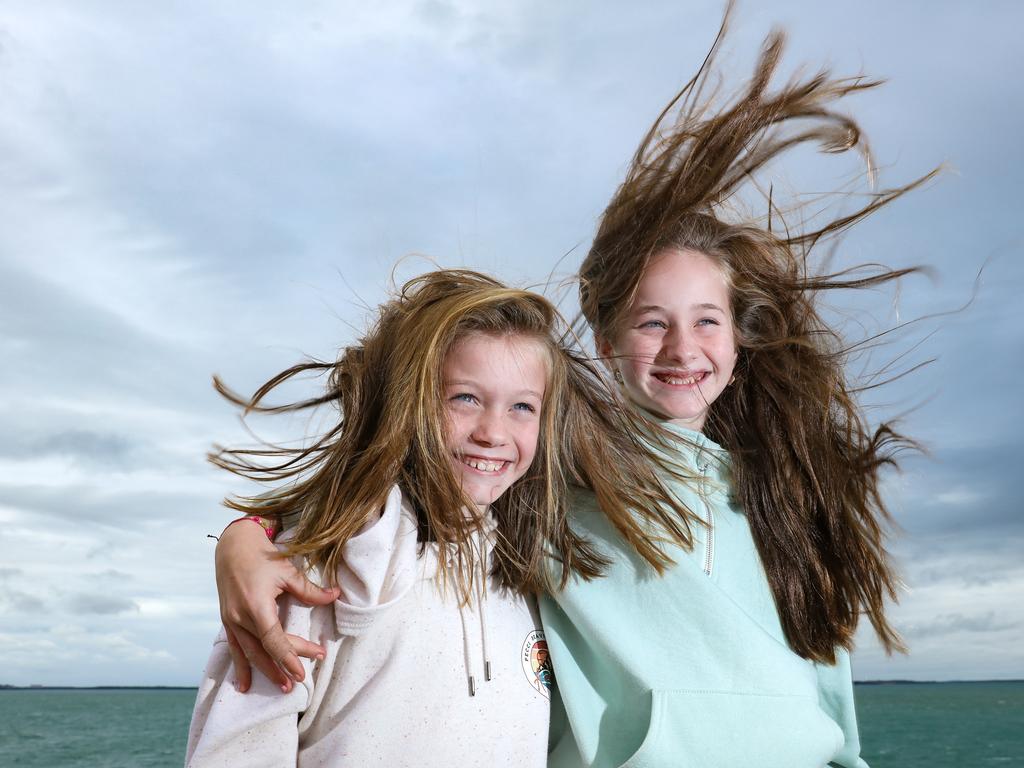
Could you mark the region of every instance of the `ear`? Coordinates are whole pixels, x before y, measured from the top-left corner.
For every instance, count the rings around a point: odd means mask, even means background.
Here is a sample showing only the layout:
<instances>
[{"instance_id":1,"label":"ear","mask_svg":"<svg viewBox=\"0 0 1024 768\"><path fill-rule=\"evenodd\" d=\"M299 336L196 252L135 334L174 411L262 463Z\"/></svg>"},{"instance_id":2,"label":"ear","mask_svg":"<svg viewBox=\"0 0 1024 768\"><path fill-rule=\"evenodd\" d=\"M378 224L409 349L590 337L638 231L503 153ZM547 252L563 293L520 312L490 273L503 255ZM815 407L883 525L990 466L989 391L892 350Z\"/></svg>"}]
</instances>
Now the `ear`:
<instances>
[{"instance_id":1,"label":"ear","mask_svg":"<svg viewBox=\"0 0 1024 768\"><path fill-rule=\"evenodd\" d=\"M595 334L595 342L597 353L606 367L610 370L615 369L614 360L615 352L612 343L604 337Z\"/></svg>"}]
</instances>

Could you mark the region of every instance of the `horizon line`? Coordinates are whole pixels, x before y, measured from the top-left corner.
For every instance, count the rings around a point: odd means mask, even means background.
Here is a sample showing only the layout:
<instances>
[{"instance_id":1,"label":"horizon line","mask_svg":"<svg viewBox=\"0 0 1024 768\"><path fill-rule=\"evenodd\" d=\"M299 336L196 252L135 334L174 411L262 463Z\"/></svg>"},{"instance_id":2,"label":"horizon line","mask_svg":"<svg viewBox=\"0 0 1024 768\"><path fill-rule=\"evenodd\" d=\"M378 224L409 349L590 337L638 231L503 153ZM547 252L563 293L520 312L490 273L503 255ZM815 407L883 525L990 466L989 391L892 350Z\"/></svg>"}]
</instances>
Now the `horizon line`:
<instances>
[{"instance_id":1,"label":"horizon line","mask_svg":"<svg viewBox=\"0 0 1024 768\"><path fill-rule=\"evenodd\" d=\"M198 690L198 686L178 685L48 685L38 684L22 685L0 684L0 691L7 690ZM990 678L968 679L926 680L898 679L880 679L854 680L853 685L881 685L904 684L924 685L935 684L995 683L1024 683L1024 678Z\"/></svg>"}]
</instances>

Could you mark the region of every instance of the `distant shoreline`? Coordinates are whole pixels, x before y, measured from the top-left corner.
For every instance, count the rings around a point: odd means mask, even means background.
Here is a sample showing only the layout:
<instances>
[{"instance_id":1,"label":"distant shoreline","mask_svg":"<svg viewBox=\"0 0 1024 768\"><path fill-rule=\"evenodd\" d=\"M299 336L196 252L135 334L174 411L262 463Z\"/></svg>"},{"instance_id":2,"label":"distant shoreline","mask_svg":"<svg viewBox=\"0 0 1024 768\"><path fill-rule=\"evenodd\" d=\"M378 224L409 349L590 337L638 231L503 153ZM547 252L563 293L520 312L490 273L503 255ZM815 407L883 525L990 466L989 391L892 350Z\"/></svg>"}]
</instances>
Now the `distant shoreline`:
<instances>
[{"instance_id":1,"label":"distant shoreline","mask_svg":"<svg viewBox=\"0 0 1024 768\"><path fill-rule=\"evenodd\" d=\"M197 690L197 686L115 686L111 685L95 686L47 685L39 685L19 686L4 684L0 684L0 691L11 690L120 690Z\"/></svg>"},{"instance_id":2,"label":"distant shoreline","mask_svg":"<svg viewBox=\"0 0 1024 768\"><path fill-rule=\"evenodd\" d=\"M1016 678L1007 679L1005 678L999 678L992 680L854 680L853 685L961 685L967 683L1024 683L1024 680Z\"/></svg>"},{"instance_id":3,"label":"distant shoreline","mask_svg":"<svg viewBox=\"0 0 1024 768\"><path fill-rule=\"evenodd\" d=\"M38 685L20 686L4 684L0 684L0 691L31 691L76 690L91 691L114 690L197 690L197 686L116 686L112 685L90 686L50 685ZM854 681L854 685L863 686L902 685L949 685L983 683L1023 683L1024 679L984 679L950 680L941 681L935 680L922 681L918 680L894 679L890 680L872 680Z\"/></svg>"}]
</instances>

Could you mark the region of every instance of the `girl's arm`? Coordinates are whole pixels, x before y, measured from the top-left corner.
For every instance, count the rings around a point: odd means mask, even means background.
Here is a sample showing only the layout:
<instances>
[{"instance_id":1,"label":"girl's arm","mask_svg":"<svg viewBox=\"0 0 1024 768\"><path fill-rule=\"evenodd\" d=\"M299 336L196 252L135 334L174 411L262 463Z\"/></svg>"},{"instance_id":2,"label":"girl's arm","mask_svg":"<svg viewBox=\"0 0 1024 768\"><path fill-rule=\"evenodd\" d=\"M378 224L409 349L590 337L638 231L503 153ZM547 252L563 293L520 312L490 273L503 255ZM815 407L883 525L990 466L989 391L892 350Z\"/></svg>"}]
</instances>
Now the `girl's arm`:
<instances>
[{"instance_id":1,"label":"girl's arm","mask_svg":"<svg viewBox=\"0 0 1024 768\"><path fill-rule=\"evenodd\" d=\"M242 520L228 526L221 536L216 549L216 576L221 615L226 635L225 652L233 664L238 691L244 694L252 684L251 664L256 666L271 681L287 693L292 690L292 680L302 682L306 674L299 656L312 658L323 655L325 649L304 637L286 634L279 620L276 598L287 591L306 604L328 604L339 596L338 590L321 588L313 584L288 559L283 558L260 526L250 521Z\"/></svg>"},{"instance_id":2,"label":"girl's arm","mask_svg":"<svg viewBox=\"0 0 1024 768\"><path fill-rule=\"evenodd\" d=\"M840 727L843 732L844 745L828 765L842 768L869 768L860 755L861 748L854 704L854 695L849 654L843 649L838 649L836 665L816 664L820 704L824 710Z\"/></svg>"}]
</instances>

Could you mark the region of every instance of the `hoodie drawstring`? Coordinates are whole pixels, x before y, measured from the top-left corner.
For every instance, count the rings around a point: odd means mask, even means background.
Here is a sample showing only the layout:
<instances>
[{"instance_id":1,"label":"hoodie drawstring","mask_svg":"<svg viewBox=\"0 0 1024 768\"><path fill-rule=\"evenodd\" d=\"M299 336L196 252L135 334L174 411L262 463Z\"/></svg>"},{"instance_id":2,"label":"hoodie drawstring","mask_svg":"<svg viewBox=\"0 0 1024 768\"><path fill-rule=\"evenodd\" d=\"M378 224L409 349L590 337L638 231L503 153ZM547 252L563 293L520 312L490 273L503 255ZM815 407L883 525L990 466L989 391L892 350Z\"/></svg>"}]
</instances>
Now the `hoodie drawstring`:
<instances>
[{"instance_id":1,"label":"hoodie drawstring","mask_svg":"<svg viewBox=\"0 0 1024 768\"><path fill-rule=\"evenodd\" d=\"M469 644L469 638L466 623L465 610L465 606L460 599L458 607L462 626L463 640L464 662L467 678L469 696L475 696L476 689L474 672Z\"/></svg>"},{"instance_id":2,"label":"hoodie drawstring","mask_svg":"<svg viewBox=\"0 0 1024 768\"><path fill-rule=\"evenodd\" d=\"M489 548L485 539L485 546L481 556L482 570L478 596L482 653L484 664L484 681L491 681L491 663L489 659L487 644L486 601L488 592L487 587L487 581L489 577L488 558Z\"/></svg>"},{"instance_id":3,"label":"hoodie drawstring","mask_svg":"<svg viewBox=\"0 0 1024 768\"><path fill-rule=\"evenodd\" d=\"M479 546L476 559L482 568L478 578L473 578L476 583L471 596L475 601L480 631L481 652L484 670L484 681L492 680L491 667L488 651L488 634L486 618L487 582L489 578L488 560L490 543L487 534L483 533L477 541ZM459 611L463 637L463 649L468 689L470 697L476 696L476 687L475 672L467 625L466 608L473 612L474 606L459 600ZM452 558L449 553L446 558L446 566L451 568Z\"/></svg>"}]
</instances>

